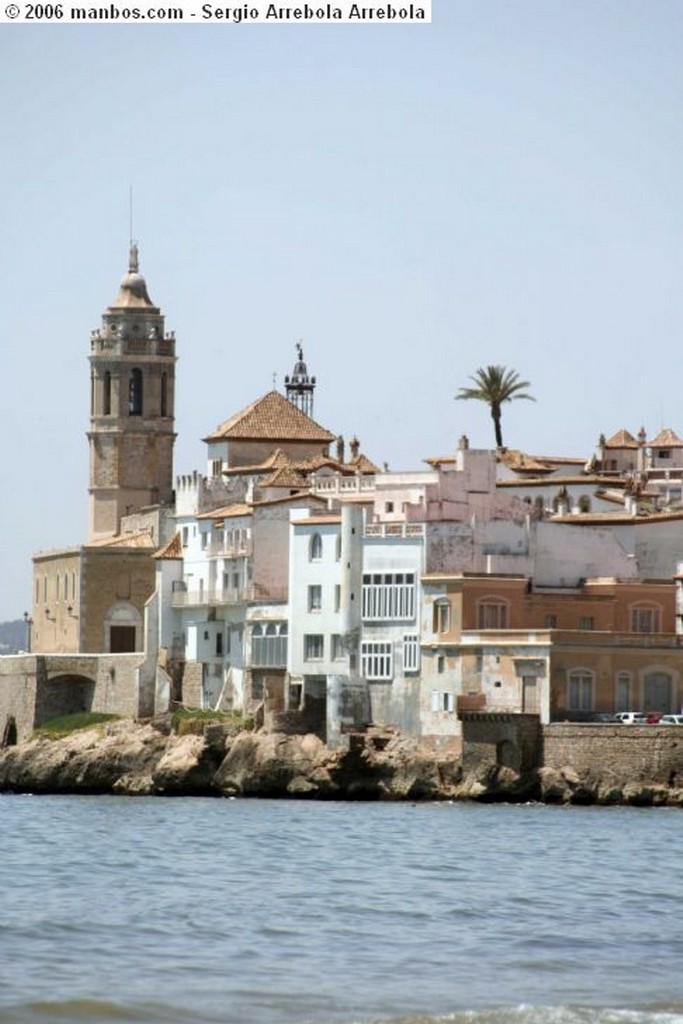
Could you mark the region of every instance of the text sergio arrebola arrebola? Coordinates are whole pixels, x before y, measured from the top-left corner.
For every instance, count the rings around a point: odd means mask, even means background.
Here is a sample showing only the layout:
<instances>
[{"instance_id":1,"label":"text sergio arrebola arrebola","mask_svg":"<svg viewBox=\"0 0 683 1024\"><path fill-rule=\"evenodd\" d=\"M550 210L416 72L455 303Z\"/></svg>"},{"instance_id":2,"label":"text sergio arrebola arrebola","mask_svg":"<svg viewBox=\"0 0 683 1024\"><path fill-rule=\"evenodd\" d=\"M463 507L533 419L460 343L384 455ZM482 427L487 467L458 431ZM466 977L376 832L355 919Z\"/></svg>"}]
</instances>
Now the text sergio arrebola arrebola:
<instances>
[{"instance_id":1,"label":"text sergio arrebola arrebola","mask_svg":"<svg viewBox=\"0 0 683 1024\"><path fill-rule=\"evenodd\" d=\"M238 7L223 7L206 2L201 9L203 19L227 20L237 23L263 20L280 21L429 21L426 8L413 3L400 5L394 4L384 4L377 6L365 6L361 4L353 3L344 8L331 4L319 5L307 4L291 7L270 3L267 7L244 4Z\"/></svg>"}]
</instances>

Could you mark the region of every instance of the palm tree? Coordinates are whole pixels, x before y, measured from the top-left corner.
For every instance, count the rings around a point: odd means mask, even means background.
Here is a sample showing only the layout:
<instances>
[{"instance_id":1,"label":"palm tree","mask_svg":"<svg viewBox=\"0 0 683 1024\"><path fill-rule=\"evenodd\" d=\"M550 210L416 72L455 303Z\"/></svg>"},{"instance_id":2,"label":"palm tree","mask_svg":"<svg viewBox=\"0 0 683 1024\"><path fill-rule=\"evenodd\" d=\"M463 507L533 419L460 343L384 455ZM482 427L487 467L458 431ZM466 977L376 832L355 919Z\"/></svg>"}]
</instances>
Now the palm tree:
<instances>
[{"instance_id":1,"label":"palm tree","mask_svg":"<svg viewBox=\"0 0 683 1024\"><path fill-rule=\"evenodd\" d=\"M526 381L521 381L517 372L498 365L492 365L480 368L469 378L477 387L461 388L455 399L474 399L482 401L489 405L491 416L494 422L496 443L497 447L502 447L503 443L501 427L501 407L503 403L516 399L526 399L535 401L532 395L523 392L531 385Z\"/></svg>"}]
</instances>

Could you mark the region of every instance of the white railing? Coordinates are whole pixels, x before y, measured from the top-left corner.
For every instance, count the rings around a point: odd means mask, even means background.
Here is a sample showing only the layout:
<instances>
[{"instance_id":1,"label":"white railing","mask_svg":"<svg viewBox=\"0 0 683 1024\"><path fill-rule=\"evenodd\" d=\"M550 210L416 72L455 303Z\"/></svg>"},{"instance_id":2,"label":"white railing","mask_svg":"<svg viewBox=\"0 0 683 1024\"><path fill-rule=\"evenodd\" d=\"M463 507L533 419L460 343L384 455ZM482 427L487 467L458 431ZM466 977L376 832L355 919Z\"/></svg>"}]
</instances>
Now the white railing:
<instances>
[{"instance_id":1,"label":"white railing","mask_svg":"<svg viewBox=\"0 0 683 1024\"><path fill-rule=\"evenodd\" d=\"M397 537L423 537L425 534L425 527L423 523L386 522L388 523L376 523L366 524L364 531L364 537L382 537L386 538Z\"/></svg>"},{"instance_id":2,"label":"white railing","mask_svg":"<svg viewBox=\"0 0 683 1024\"><path fill-rule=\"evenodd\" d=\"M351 476L333 475L313 479L312 489L315 493L331 495L367 492L372 491L375 486L375 475L357 475Z\"/></svg>"}]
</instances>

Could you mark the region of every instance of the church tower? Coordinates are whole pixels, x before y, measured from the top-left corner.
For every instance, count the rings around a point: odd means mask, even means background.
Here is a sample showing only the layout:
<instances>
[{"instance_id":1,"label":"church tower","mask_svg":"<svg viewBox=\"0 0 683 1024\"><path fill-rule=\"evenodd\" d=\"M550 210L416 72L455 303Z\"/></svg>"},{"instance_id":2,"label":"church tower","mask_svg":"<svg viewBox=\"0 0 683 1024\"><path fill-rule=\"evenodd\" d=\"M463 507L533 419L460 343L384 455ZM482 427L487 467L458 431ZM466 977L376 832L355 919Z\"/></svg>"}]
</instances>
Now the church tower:
<instances>
[{"instance_id":1,"label":"church tower","mask_svg":"<svg viewBox=\"0 0 683 1024\"><path fill-rule=\"evenodd\" d=\"M137 244L130 246L129 265L115 300L103 313L101 327L91 334L91 402L89 439L90 453L90 541L116 534L119 530L122 516L145 507L168 504L172 501L173 475L175 364L175 333L164 334L164 316L150 299L144 277L140 274Z\"/></svg>"},{"instance_id":2,"label":"church tower","mask_svg":"<svg viewBox=\"0 0 683 1024\"><path fill-rule=\"evenodd\" d=\"M313 419L313 403L316 378L308 376L307 367L303 355L303 350L301 344L297 342L296 346L298 358L295 364L292 375L285 377L285 389L287 399L302 412Z\"/></svg>"}]
</instances>

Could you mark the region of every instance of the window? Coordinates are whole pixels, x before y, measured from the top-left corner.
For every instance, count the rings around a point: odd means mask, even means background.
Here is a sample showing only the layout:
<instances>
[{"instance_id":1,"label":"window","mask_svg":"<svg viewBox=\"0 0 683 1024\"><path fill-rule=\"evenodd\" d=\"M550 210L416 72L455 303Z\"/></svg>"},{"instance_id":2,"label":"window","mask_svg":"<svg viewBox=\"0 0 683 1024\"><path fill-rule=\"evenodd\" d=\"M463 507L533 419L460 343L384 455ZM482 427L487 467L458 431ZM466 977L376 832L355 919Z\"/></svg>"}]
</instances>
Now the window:
<instances>
[{"instance_id":1,"label":"window","mask_svg":"<svg viewBox=\"0 0 683 1024\"><path fill-rule=\"evenodd\" d=\"M617 674L616 685L616 690L615 699L616 711L628 711L631 707L631 677L629 672L621 672Z\"/></svg>"},{"instance_id":2,"label":"window","mask_svg":"<svg viewBox=\"0 0 683 1024\"><path fill-rule=\"evenodd\" d=\"M201 536L201 546L202 550L206 549L208 544L208 536L209 536L207 532L202 532L200 536Z\"/></svg>"},{"instance_id":3,"label":"window","mask_svg":"<svg viewBox=\"0 0 683 1024\"><path fill-rule=\"evenodd\" d=\"M341 586L337 583L334 588L334 611L339 613L341 605Z\"/></svg>"},{"instance_id":4,"label":"window","mask_svg":"<svg viewBox=\"0 0 683 1024\"><path fill-rule=\"evenodd\" d=\"M331 659L335 661L343 659L345 655L344 647L341 635L337 634L333 634L331 640Z\"/></svg>"},{"instance_id":5,"label":"window","mask_svg":"<svg viewBox=\"0 0 683 1024\"><path fill-rule=\"evenodd\" d=\"M392 646L391 642L363 641L361 645L361 673L367 680L390 680L393 675L393 669Z\"/></svg>"},{"instance_id":6,"label":"window","mask_svg":"<svg viewBox=\"0 0 683 1024\"><path fill-rule=\"evenodd\" d=\"M324 655L324 637L320 634L304 634L304 661L319 661L323 659Z\"/></svg>"},{"instance_id":7,"label":"window","mask_svg":"<svg viewBox=\"0 0 683 1024\"><path fill-rule=\"evenodd\" d=\"M450 601L446 598L439 598L434 602L433 611L433 631L436 633L447 633L450 629Z\"/></svg>"},{"instance_id":8,"label":"window","mask_svg":"<svg viewBox=\"0 0 683 1024\"><path fill-rule=\"evenodd\" d=\"M582 630L590 631L594 629L594 617L590 616L581 616L579 622L579 629Z\"/></svg>"},{"instance_id":9,"label":"window","mask_svg":"<svg viewBox=\"0 0 683 1024\"><path fill-rule=\"evenodd\" d=\"M403 636L403 664L404 672L415 672L419 670L419 638L417 634L408 634Z\"/></svg>"},{"instance_id":10,"label":"window","mask_svg":"<svg viewBox=\"0 0 683 1024\"><path fill-rule=\"evenodd\" d=\"M285 667L287 658L287 640L288 628L287 623L256 623L252 629L252 647L251 662L253 666L274 667Z\"/></svg>"},{"instance_id":11,"label":"window","mask_svg":"<svg viewBox=\"0 0 683 1024\"><path fill-rule=\"evenodd\" d=\"M454 710L454 698L452 693L444 691L432 690L431 697L431 707L433 712L437 712L444 711L449 712Z\"/></svg>"},{"instance_id":12,"label":"window","mask_svg":"<svg viewBox=\"0 0 683 1024\"><path fill-rule=\"evenodd\" d=\"M389 514L394 512L394 502L392 501L389 501L385 502L385 513L389 513Z\"/></svg>"},{"instance_id":13,"label":"window","mask_svg":"<svg viewBox=\"0 0 683 1024\"><path fill-rule=\"evenodd\" d=\"M103 384L103 415L111 415L111 375L110 371L106 371L104 375Z\"/></svg>"},{"instance_id":14,"label":"window","mask_svg":"<svg viewBox=\"0 0 683 1024\"><path fill-rule=\"evenodd\" d=\"M322 589L321 585L310 585L308 588L308 612L317 612L321 610L322 606Z\"/></svg>"},{"instance_id":15,"label":"window","mask_svg":"<svg viewBox=\"0 0 683 1024\"><path fill-rule=\"evenodd\" d=\"M654 633L660 631L660 610L657 606L632 606L630 615L631 623L631 632L638 633Z\"/></svg>"},{"instance_id":16,"label":"window","mask_svg":"<svg viewBox=\"0 0 683 1024\"><path fill-rule=\"evenodd\" d=\"M445 656L441 654L437 658L437 674L445 674L446 661Z\"/></svg>"},{"instance_id":17,"label":"window","mask_svg":"<svg viewBox=\"0 0 683 1024\"><path fill-rule=\"evenodd\" d=\"M182 529L182 546L187 547L188 545L189 529L186 525Z\"/></svg>"},{"instance_id":18,"label":"window","mask_svg":"<svg viewBox=\"0 0 683 1024\"><path fill-rule=\"evenodd\" d=\"M362 618L368 620L415 619L415 573L376 573L374 574L364 574L362 580Z\"/></svg>"},{"instance_id":19,"label":"window","mask_svg":"<svg viewBox=\"0 0 683 1024\"><path fill-rule=\"evenodd\" d=\"M323 552L322 537L319 533L316 533L311 536L309 550L309 560L314 561L321 560Z\"/></svg>"},{"instance_id":20,"label":"window","mask_svg":"<svg viewBox=\"0 0 683 1024\"><path fill-rule=\"evenodd\" d=\"M570 710L576 710L585 711L592 710L593 706L593 674L586 670L573 670L568 677L568 706Z\"/></svg>"},{"instance_id":21,"label":"window","mask_svg":"<svg viewBox=\"0 0 683 1024\"><path fill-rule=\"evenodd\" d=\"M143 409L143 379L142 372L138 367L131 371L129 386L129 415L142 415Z\"/></svg>"},{"instance_id":22,"label":"window","mask_svg":"<svg viewBox=\"0 0 683 1024\"><path fill-rule=\"evenodd\" d=\"M557 628L557 616L553 614L545 616L545 628L552 629Z\"/></svg>"},{"instance_id":23,"label":"window","mask_svg":"<svg viewBox=\"0 0 683 1024\"><path fill-rule=\"evenodd\" d=\"M215 650L216 656L222 656L223 652L223 636L222 632L217 632L215 639Z\"/></svg>"},{"instance_id":24,"label":"window","mask_svg":"<svg viewBox=\"0 0 683 1024\"><path fill-rule=\"evenodd\" d=\"M659 459L671 459L671 450L660 450L656 453Z\"/></svg>"},{"instance_id":25,"label":"window","mask_svg":"<svg viewBox=\"0 0 683 1024\"><path fill-rule=\"evenodd\" d=\"M477 628L482 629L508 629L508 604L498 599L484 599L477 604Z\"/></svg>"},{"instance_id":26,"label":"window","mask_svg":"<svg viewBox=\"0 0 683 1024\"><path fill-rule=\"evenodd\" d=\"M336 561L341 561L342 546L342 542L341 533L336 535L335 550L335 557Z\"/></svg>"},{"instance_id":27,"label":"window","mask_svg":"<svg viewBox=\"0 0 683 1024\"><path fill-rule=\"evenodd\" d=\"M165 418L168 414L168 380L167 373L163 372L161 376L160 410L160 415Z\"/></svg>"}]
</instances>

